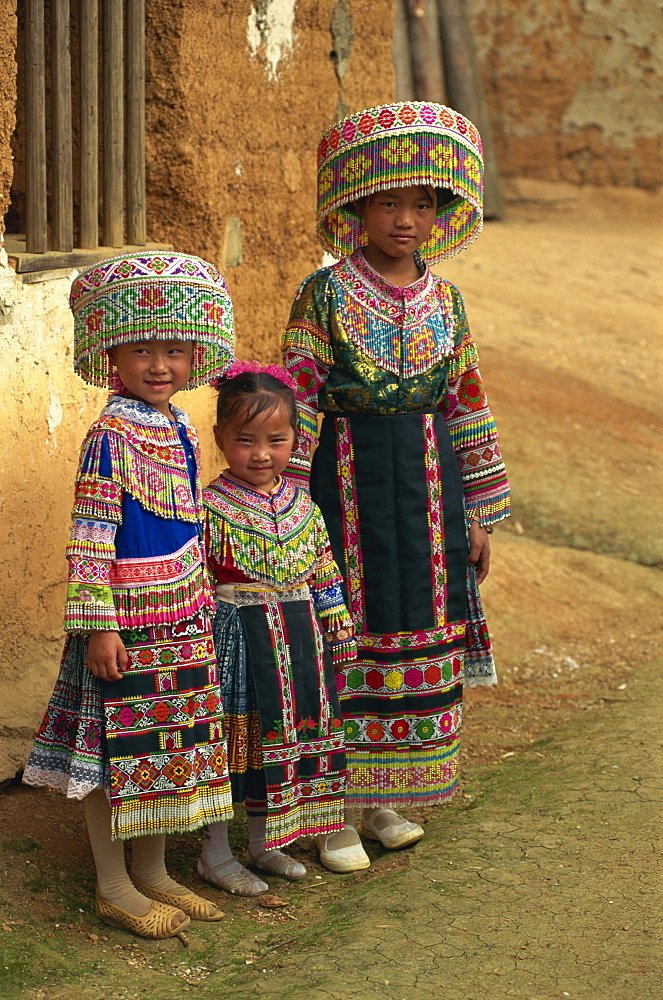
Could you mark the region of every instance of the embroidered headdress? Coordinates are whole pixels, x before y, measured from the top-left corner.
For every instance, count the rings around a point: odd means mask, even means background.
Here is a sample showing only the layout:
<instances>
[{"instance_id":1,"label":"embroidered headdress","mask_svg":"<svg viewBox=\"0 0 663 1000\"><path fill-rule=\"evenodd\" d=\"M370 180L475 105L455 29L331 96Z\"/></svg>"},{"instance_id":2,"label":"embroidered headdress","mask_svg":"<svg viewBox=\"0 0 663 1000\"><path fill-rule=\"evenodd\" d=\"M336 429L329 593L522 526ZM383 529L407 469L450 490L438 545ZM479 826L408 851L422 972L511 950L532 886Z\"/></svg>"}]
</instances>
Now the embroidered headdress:
<instances>
[{"instance_id":1,"label":"embroidered headdress","mask_svg":"<svg viewBox=\"0 0 663 1000\"><path fill-rule=\"evenodd\" d=\"M481 139L476 128L469 120L446 106L427 102L392 103L356 113L338 122L323 134L318 151L317 234L326 251L338 258L351 254L360 244L363 222L351 204L361 197L389 188L419 185L450 190L455 196L451 201L438 207L437 218L429 238L419 250L428 264L452 256L476 238L482 227L483 164Z\"/></svg>"},{"instance_id":2,"label":"embroidered headdress","mask_svg":"<svg viewBox=\"0 0 663 1000\"><path fill-rule=\"evenodd\" d=\"M194 347L190 377L185 388L190 389L206 383L223 372L232 360L234 343L232 304L224 279L214 266L197 257L185 253L144 251L103 260L85 270L74 280L70 295L70 306L74 316L74 370L87 382L98 387L112 387L112 364L107 354L108 349L120 344L154 338L193 341Z\"/></svg>"}]
</instances>

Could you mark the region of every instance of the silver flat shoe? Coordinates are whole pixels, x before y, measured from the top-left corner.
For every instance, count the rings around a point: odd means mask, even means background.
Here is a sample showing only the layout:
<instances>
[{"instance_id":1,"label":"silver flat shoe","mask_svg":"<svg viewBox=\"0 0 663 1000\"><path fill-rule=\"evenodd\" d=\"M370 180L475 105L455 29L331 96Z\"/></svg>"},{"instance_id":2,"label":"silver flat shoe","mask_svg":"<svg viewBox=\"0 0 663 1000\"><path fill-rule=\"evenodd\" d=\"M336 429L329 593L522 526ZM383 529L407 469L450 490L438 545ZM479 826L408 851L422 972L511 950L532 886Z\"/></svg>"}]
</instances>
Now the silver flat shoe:
<instances>
[{"instance_id":1,"label":"silver flat shoe","mask_svg":"<svg viewBox=\"0 0 663 1000\"><path fill-rule=\"evenodd\" d=\"M252 872L242 866L234 858L219 865L207 867L201 858L197 863L197 871L202 879L230 894L244 896L256 896L268 891L268 885ZM232 866L236 869L232 871L226 870ZM240 866L238 871L235 866Z\"/></svg>"}]
</instances>

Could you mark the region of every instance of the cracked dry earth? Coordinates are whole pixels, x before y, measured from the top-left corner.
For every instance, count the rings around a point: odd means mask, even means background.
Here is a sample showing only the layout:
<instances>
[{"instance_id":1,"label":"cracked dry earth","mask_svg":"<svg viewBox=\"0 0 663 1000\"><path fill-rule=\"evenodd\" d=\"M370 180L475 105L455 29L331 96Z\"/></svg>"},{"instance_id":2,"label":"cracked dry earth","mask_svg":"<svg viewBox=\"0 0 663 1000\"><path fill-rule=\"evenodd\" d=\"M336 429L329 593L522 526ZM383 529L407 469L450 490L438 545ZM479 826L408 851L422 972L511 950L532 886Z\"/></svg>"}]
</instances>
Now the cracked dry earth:
<instances>
[{"instance_id":1,"label":"cracked dry earth","mask_svg":"<svg viewBox=\"0 0 663 1000\"><path fill-rule=\"evenodd\" d=\"M416 996L468 1000L563 1000L661 1000L661 809L663 802L663 753L660 720L663 703L662 659L632 678L627 693L603 708L592 708L498 765L477 767L452 806L429 812L425 838L413 849L395 854L369 844L372 870L343 877L328 874L316 864L313 848L294 849L309 868L309 877L301 884L272 884L271 908L233 898L224 903L227 919L220 925L192 925L186 952L177 942L131 942L124 933L105 928L90 914L88 895L93 886L86 858L78 897L69 897L67 924L52 919L62 911L63 882L51 868L51 927L46 927L44 892L40 896L40 919L32 919L33 941L43 948L29 953L22 921L3 925L4 933L18 937L27 963L39 961L43 967L41 984L0 994L4 1000L131 1000L180 1000L184 996L238 1000L413 1000ZM190 881L197 844L187 837L177 838L170 856L176 874ZM48 868L39 852L23 845L16 857L46 873ZM69 836L79 840L83 828L72 812Z\"/></svg>"}]
</instances>

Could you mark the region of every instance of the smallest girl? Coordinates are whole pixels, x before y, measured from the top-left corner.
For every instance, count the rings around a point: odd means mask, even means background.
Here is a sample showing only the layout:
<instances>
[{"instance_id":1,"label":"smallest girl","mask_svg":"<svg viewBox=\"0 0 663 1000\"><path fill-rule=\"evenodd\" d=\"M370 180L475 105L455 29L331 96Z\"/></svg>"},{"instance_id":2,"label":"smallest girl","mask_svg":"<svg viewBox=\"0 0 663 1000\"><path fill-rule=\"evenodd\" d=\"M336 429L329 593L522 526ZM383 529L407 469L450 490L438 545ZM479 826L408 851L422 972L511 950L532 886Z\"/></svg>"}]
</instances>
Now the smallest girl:
<instances>
[{"instance_id":1,"label":"smallest girl","mask_svg":"<svg viewBox=\"0 0 663 1000\"><path fill-rule=\"evenodd\" d=\"M340 578L321 513L305 491L281 477L297 441L295 383L283 368L235 361L219 381L215 439L229 466L203 491L207 560L216 584L216 609L213 632L224 702L233 801L246 803L249 838L248 860L253 868L293 880L306 876L305 867L278 849L303 835L327 835L343 828L345 765L343 728L334 675L356 657L354 630L342 597ZM198 871L202 878L230 893L249 896L266 892L268 885L236 860L229 845L227 821L207 826ZM357 867L368 867L368 858L361 847Z\"/></svg>"}]
</instances>

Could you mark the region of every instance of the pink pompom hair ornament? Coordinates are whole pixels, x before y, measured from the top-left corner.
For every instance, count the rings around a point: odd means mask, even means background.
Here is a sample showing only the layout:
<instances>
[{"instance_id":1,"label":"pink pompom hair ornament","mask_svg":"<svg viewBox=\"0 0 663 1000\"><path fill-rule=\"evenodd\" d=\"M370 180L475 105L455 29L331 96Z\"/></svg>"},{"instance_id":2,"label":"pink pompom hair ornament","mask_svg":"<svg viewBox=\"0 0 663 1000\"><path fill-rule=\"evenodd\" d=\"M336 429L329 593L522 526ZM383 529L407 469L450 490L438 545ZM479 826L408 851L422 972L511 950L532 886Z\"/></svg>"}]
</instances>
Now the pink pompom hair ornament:
<instances>
[{"instance_id":1,"label":"pink pompom hair ornament","mask_svg":"<svg viewBox=\"0 0 663 1000\"><path fill-rule=\"evenodd\" d=\"M222 376L212 381L211 385L218 390L223 383L245 373L250 372L257 374L268 374L282 382L297 395L298 389L297 383L286 369L276 364L261 365L258 361L249 361L235 360L224 372Z\"/></svg>"}]
</instances>

